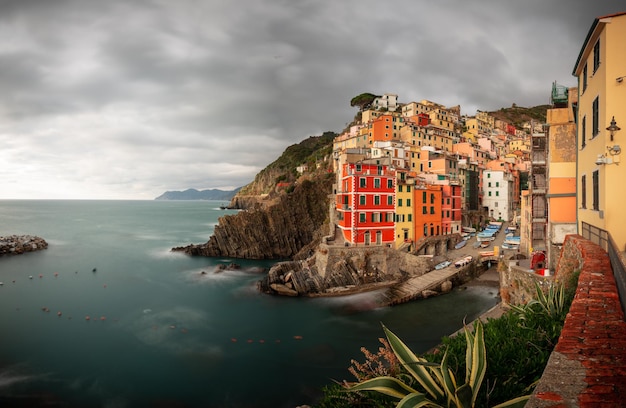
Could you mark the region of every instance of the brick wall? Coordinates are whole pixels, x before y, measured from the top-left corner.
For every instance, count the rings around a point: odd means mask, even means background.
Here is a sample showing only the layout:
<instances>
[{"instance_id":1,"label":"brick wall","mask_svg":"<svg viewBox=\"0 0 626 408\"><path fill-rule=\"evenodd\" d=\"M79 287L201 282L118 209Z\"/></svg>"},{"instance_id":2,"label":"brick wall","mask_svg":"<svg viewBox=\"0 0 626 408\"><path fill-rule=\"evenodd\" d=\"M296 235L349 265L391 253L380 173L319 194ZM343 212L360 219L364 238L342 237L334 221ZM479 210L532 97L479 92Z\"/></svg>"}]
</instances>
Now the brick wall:
<instances>
[{"instance_id":1,"label":"brick wall","mask_svg":"<svg viewBox=\"0 0 626 408\"><path fill-rule=\"evenodd\" d=\"M556 272L556 280L566 282L573 272L580 270L580 274L576 293L559 340L538 385L526 408L545 407L626 407L626 325L608 255L602 248L578 235L568 235L565 240Z\"/></svg>"}]
</instances>

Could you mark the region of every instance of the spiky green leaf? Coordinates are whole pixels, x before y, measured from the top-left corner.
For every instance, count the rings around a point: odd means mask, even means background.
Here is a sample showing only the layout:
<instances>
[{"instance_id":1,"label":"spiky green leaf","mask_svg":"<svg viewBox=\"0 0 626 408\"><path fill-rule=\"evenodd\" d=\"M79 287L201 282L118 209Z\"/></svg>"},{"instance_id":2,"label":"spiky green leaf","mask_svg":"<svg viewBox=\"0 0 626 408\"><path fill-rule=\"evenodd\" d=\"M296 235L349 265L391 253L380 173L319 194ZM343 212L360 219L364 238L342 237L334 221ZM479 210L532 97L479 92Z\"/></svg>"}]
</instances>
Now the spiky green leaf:
<instances>
[{"instance_id":1,"label":"spiky green leaf","mask_svg":"<svg viewBox=\"0 0 626 408\"><path fill-rule=\"evenodd\" d=\"M431 375L430 370L423 365L428 363L425 359L417 357L396 335L383 325L383 329L391 347L395 354L406 370L410 372L413 377L419 382L427 393L437 401L445 396L441 387Z\"/></svg>"},{"instance_id":2,"label":"spiky green leaf","mask_svg":"<svg viewBox=\"0 0 626 408\"><path fill-rule=\"evenodd\" d=\"M457 387L456 379L453 373L448 367L448 350L446 350L442 359L441 366L441 371L443 379L442 382L448 402L448 406L458 406L458 401L456 397L455 391Z\"/></svg>"},{"instance_id":3,"label":"spiky green leaf","mask_svg":"<svg viewBox=\"0 0 626 408\"><path fill-rule=\"evenodd\" d=\"M473 408L473 402L472 400L473 396L472 387L467 383L460 386L455 392L456 399L457 403L456 402L456 407L461 408Z\"/></svg>"},{"instance_id":4,"label":"spiky green leaf","mask_svg":"<svg viewBox=\"0 0 626 408\"><path fill-rule=\"evenodd\" d=\"M388 376L381 376L357 384L346 389L346 391L374 391L399 399L401 399L410 394L418 393L417 391L396 378Z\"/></svg>"},{"instance_id":5,"label":"spiky green leaf","mask_svg":"<svg viewBox=\"0 0 626 408\"><path fill-rule=\"evenodd\" d=\"M440 405L434 402L429 400L426 395L419 393L415 393L417 394L412 394L408 395L399 402L396 406L396 408L417 408L422 407L445 408Z\"/></svg>"},{"instance_id":6,"label":"spiky green leaf","mask_svg":"<svg viewBox=\"0 0 626 408\"><path fill-rule=\"evenodd\" d=\"M485 375L487 366L486 349L482 322L478 320L475 326L475 331L474 340L472 346L472 355L470 379L468 383L472 390L472 407L475 402L481 385Z\"/></svg>"}]
</instances>

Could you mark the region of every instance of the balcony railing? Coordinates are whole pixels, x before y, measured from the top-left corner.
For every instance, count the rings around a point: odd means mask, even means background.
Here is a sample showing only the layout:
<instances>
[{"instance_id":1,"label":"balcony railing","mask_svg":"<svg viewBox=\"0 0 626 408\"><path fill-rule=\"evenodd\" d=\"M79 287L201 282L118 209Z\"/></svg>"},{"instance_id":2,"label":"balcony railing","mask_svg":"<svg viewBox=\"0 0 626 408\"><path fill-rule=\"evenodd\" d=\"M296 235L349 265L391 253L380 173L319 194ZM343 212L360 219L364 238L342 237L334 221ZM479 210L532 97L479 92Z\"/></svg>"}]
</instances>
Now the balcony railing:
<instances>
[{"instance_id":1,"label":"balcony railing","mask_svg":"<svg viewBox=\"0 0 626 408\"><path fill-rule=\"evenodd\" d=\"M608 253L619 294L620 302L622 309L626 316L626 267L623 262L619 249L609 233L604 230L582 221L582 228L581 235L585 238L595 243L604 249Z\"/></svg>"}]
</instances>

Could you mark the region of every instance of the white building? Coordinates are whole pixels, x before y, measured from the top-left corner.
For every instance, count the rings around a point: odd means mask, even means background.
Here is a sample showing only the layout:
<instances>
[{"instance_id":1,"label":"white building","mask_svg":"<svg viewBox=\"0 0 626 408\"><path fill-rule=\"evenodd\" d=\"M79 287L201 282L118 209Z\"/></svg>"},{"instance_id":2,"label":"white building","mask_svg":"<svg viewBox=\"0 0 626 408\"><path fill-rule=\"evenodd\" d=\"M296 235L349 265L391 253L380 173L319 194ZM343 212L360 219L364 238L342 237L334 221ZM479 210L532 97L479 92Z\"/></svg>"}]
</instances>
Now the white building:
<instances>
[{"instance_id":1,"label":"white building","mask_svg":"<svg viewBox=\"0 0 626 408\"><path fill-rule=\"evenodd\" d=\"M497 220L507 221L511 221L513 212L512 207L514 202L513 197L513 192L514 188L513 177L511 173L500 170L483 170L483 188L484 192L483 201L483 206L488 208L488 212L489 216Z\"/></svg>"},{"instance_id":2,"label":"white building","mask_svg":"<svg viewBox=\"0 0 626 408\"><path fill-rule=\"evenodd\" d=\"M381 109L393 112L397 111L398 104L397 100L399 95L393 94L385 94L379 97L378 97L373 101L372 106L373 108L378 110Z\"/></svg>"}]
</instances>

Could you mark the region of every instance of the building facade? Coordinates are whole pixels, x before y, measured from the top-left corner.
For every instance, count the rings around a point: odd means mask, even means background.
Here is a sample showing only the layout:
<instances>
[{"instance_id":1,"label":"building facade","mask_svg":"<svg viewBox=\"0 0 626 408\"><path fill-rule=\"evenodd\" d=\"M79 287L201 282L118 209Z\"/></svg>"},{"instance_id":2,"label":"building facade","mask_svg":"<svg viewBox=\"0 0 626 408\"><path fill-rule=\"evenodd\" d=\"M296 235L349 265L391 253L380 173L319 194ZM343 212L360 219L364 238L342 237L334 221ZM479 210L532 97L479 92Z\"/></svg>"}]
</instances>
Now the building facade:
<instances>
[{"instance_id":1,"label":"building facade","mask_svg":"<svg viewBox=\"0 0 626 408\"><path fill-rule=\"evenodd\" d=\"M626 12L596 18L591 26L574 67L573 74L578 79L577 130L577 188L578 192L577 211L579 233L590 226L608 231L612 237L620 251L624 251L626 244L626 212L621 206L626 200L626 190L621 187L626 177L626 165L618 165L621 161L622 145L626 145L626 129L622 130L619 126L626 127L626 54L624 44L626 40Z\"/></svg>"}]
</instances>

